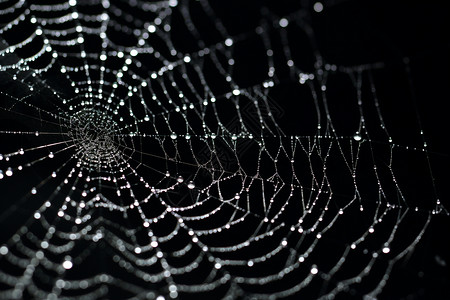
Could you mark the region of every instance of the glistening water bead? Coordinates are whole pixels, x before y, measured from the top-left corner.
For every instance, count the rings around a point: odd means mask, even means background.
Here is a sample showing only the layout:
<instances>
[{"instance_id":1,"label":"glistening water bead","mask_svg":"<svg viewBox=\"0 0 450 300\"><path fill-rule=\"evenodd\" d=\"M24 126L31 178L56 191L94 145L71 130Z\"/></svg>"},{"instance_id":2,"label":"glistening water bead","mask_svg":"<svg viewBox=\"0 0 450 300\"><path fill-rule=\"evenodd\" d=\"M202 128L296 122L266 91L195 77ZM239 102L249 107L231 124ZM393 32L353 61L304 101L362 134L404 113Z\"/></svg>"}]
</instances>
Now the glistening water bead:
<instances>
[{"instance_id":1,"label":"glistening water bead","mask_svg":"<svg viewBox=\"0 0 450 300\"><path fill-rule=\"evenodd\" d=\"M361 141L362 139L361 135L358 133L356 133L353 137L354 140L357 141Z\"/></svg>"},{"instance_id":2,"label":"glistening water bead","mask_svg":"<svg viewBox=\"0 0 450 300\"><path fill-rule=\"evenodd\" d=\"M72 268L73 266L73 265L72 261L71 261L67 259L63 262L63 264L62 265L64 269L68 269L67 270Z\"/></svg>"}]
</instances>

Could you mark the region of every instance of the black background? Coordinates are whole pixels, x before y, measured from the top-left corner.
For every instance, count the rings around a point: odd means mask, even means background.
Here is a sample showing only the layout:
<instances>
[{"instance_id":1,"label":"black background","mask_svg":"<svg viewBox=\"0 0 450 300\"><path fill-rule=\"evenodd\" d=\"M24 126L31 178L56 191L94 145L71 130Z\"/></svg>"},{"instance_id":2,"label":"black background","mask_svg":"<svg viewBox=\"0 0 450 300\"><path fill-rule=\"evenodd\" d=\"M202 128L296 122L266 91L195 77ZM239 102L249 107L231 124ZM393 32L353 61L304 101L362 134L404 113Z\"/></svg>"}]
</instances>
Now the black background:
<instances>
[{"instance_id":1,"label":"black background","mask_svg":"<svg viewBox=\"0 0 450 300\"><path fill-rule=\"evenodd\" d=\"M399 145L421 148L423 144L419 132L422 128L427 143L438 196L434 195L431 178L427 164L421 153L404 151L398 159L398 171L402 186L409 202L423 208L423 218L433 209L432 203L437 196L445 207L449 208L448 187L449 178L448 135L448 110L449 64L450 11L444 6L444 1L428 1L424 3L413 1L325 1L322 13L313 12L311 1L250 1L212 1L211 5L232 36L252 31L263 17L276 18L292 14L301 9L306 10L305 19L313 29L317 48L327 63L348 67L383 62L383 68L373 71L384 117L395 143ZM432 221L423 238L414 251L396 265L379 299L450 299L450 277L448 264L450 263L449 216L443 215L432 215ZM20 197L39 182L55 167L48 165L36 170L28 170L19 176L1 182L1 242L5 241L39 205ZM293 80L288 70L281 67L277 72L279 82L270 95L284 113L277 121L287 135L315 135L315 121L309 112L311 108L294 101L303 92ZM352 123L353 107L345 103L346 96L353 95L348 80L337 76L329 81L331 113L339 134L350 137L358 126ZM236 66L235 80L243 87L250 86L263 80L265 76L261 76L260 55L261 45L248 38L238 45L234 54ZM289 33L291 49L299 49L293 55L296 64L305 70L314 71L311 45L307 45L305 36L293 29ZM30 130L34 128L31 120L0 110L0 130ZM5 153L29 142L26 138L1 134L0 139L0 152ZM174 30L173 36L174 44L188 53L193 46ZM221 41L214 28L205 26L203 36L211 35L211 43ZM342 295L342 300L362 296L356 292ZM375 140L386 146L387 141L375 134ZM315 254L326 260L327 252L323 251ZM361 175L362 185L371 180ZM409 76L406 70L405 57L411 71ZM316 293L312 292L306 297L314 297ZM1 162L2 170L7 165ZM93 257L103 257L100 253ZM274 45L275 50L281 46ZM7 101L2 95L2 101Z\"/></svg>"}]
</instances>

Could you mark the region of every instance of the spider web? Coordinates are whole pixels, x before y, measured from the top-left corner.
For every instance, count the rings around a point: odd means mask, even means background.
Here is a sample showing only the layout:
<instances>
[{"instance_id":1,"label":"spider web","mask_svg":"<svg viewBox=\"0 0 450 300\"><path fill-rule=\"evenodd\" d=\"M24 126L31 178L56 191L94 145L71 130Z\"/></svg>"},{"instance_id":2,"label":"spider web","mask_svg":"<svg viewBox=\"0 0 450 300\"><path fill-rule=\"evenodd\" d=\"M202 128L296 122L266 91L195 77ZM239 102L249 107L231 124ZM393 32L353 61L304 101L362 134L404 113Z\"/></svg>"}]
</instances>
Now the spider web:
<instances>
[{"instance_id":1,"label":"spider web","mask_svg":"<svg viewBox=\"0 0 450 300\"><path fill-rule=\"evenodd\" d=\"M238 298L243 297L270 298L307 296L322 299L365 295L369 300L382 292L396 264L411 254L435 216L448 215L433 176L432 152L429 148L414 97L410 60L402 56L394 61L367 61L353 66L327 62L313 26L315 16L342 4L279 8L257 4L247 7L232 3L227 7L208 1L71 1L42 4L23 1L1 1L0 15L2 43L0 47L2 130L0 178L6 199L0 219L3 227L0 263L1 298L72 299L118 298L149 299L204 297ZM389 81L394 78L401 92L404 128L395 123L396 110L389 103ZM246 19L237 21L236 14Z\"/></svg>"}]
</instances>

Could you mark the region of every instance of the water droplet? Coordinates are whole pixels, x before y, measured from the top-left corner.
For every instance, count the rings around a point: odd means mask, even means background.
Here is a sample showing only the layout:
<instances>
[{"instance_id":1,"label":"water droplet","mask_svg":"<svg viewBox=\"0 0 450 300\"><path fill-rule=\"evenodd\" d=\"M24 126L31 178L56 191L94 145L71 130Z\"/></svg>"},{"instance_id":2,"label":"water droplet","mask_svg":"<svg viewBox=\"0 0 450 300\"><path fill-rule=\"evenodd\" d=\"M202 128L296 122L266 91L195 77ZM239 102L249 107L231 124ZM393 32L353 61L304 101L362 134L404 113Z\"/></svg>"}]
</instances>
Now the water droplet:
<instances>
[{"instance_id":1,"label":"water droplet","mask_svg":"<svg viewBox=\"0 0 450 300\"><path fill-rule=\"evenodd\" d=\"M187 186L189 189L194 189L195 187L195 183L192 181L190 181Z\"/></svg>"},{"instance_id":2,"label":"water droplet","mask_svg":"<svg viewBox=\"0 0 450 300\"><path fill-rule=\"evenodd\" d=\"M171 139L175 140L177 138L177 134L176 133L172 133L170 136Z\"/></svg>"},{"instance_id":3,"label":"water droplet","mask_svg":"<svg viewBox=\"0 0 450 300\"><path fill-rule=\"evenodd\" d=\"M361 141L362 138L360 134L358 133L356 133L353 137L354 140L357 141Z\"/></svg>"},{"instance_id":4,"label":"water droplet","mask_svg":"<svg viewBox=\"0 0 450 300\"><path fill-rule=\"evenodd\" d=\"M7 247L8 246L1 246L0 249L0 254L2 255L6 255L9 251Z\"/></svg>"},{"instance_id":5,"label":"water droplet","mask_svg":"<svg viewBox=\"0 0 450 300\"><path fill-rule=\"evenodd\" d=\"M73 267L73 263L69 260L65 260L62 265L64 269L66 269L67 270L72 268Z\"/></svg>"},{"instance_id":6,"label":"water droplet","mask_svg":"<svg viewBox=\"0 0 450 300\"><path fill-rule=\"evenodd\" d=\"M318 13L322 12L324 7L323 8L323 4L320 2L316 2L313 7L314 11Z\"/></svg>"},{"instance_id":7,"label":"water droplet","mask_svg":"<svg viewBox=\"0 0 450 300\"><path fill-rule=\"evenodd\" d=\"M36 194L37 192L37 190L34 186L31 190L31 194Z\"/></svg>"},{"instance_id":8,"label":"water droplet","mask_svg":"<svg viewBox=\"0 0 450 300\"><path fill-rule=\"evenodd\" d=\"M289 22L286 18L283 18L279 20L279 24L281 27L285 27L288 26Z\"/></svg>"},{"instance_id":9,"label":"water droplet","mask_svg":"<svg viewBox=\"0 0 450 300\"><path fill-rule=\"evenodd\" d=\"M12 176L13 175L13 171L12 168L9 167L6 172L5 174L8 176Z\"/></svg>"}]
</instances>

